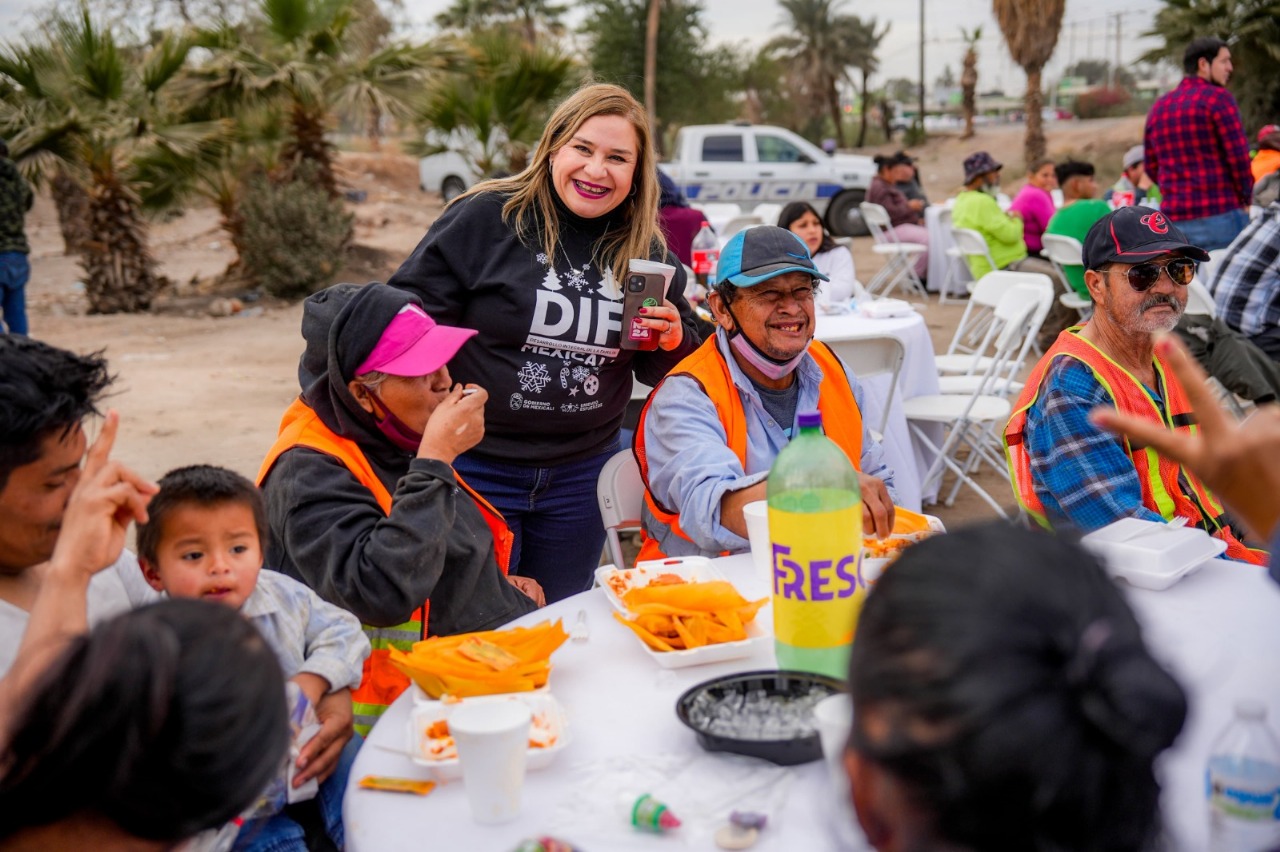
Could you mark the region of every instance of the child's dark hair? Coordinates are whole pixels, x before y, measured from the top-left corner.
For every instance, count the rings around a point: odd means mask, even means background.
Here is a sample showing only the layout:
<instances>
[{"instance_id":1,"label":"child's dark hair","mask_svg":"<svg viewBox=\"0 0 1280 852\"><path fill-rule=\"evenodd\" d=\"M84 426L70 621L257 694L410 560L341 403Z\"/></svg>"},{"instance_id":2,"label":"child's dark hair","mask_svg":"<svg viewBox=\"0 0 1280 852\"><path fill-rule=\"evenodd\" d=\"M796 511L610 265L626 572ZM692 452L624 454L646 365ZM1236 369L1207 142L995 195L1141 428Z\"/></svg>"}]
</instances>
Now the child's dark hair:
<instances>
[{"instance_id":1,"label":"child's dark hair","mask_svg":"<svg viewBox=\"0 0 1280 852\"><path fill-rule=\"evenodd\" d=\"M231 609L204 601L170 600L122 614L80 637L43 673L13 720L12 737L0 747L0 841L25 828L53 824L81 814L104 817L134 838L175 843L227 822L243 811L281 768L289 738L283 675L276 657L253 625Z\"/></svg>"},{"instance_id":2,"label":"child's dark hair","mask_svg":"<svg viewBox=\"0 0 1280 852\"><path fill-rule=\"evenodd\" d=\"M1158 831L1158 786L1152 762L1179 734L1188 710L1182 688L1149 654L1134 614L1091 554L1061 538L997 522L968 528L912 546L882 577L861 612L851 655L850 688L855 706L850 748L900 780L933 820L940 840L973 849L1063 850L1069 849L1144 850Z\"/></svg>"},{"instance_id":3,"label":"child's dark hair","mask_svg":"<svg viewBox=\"0 0 1280 852\"><path fill-rule=\"evenodd\" d=\"M101 354L79 355L24 336L0 334L0 432L0 491L5 487L13 470L39 459L41 443L51 435L63 436L80 425L85 416L98 413L97 404L102 393L112 380Z\"/></svg>"},{"instance_id":4,"label":"child's dark hair","mask_svg":"<svg viewBox=\"0 0 1280 852\"><path fill-rule=\"evenodd\" d=\"M807 213L812 214L822 224L822 218L811 204L801 201L794 201L788 203L781 209L777 225L782 228L789 230L791 225ZM823 225L823 239L818 249L819 253L831 250L838 245Z\"/></svg>"},{"instance_id":5,"label":"child's dark hair","mask_svg":"<svg viewBox=\"0 0 1280 852\"><path fill-rule=\"evenodd\" d=\"M243 505L252 510L260 546L265 552L268 527L264 500L258 488L244 476L225 468L209 465L193 465L172 470L158 481L160 489L148 505L149 522L138 526L136 546L138 557L154 565L165 519L176 507L193 504L208 507L231 503Z\"/></svg>"}]
</instances>

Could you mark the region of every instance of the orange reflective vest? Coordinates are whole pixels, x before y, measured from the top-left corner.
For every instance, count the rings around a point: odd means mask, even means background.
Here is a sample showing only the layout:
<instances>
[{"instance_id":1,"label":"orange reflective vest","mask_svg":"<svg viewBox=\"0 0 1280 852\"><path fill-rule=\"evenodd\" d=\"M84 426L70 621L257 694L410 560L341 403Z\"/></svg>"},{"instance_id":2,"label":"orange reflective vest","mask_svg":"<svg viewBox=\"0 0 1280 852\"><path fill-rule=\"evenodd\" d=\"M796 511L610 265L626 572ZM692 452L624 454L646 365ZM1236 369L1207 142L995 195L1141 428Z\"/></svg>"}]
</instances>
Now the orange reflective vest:
<instances>
[{"instance_id":1,"label":"orange reflective vest","mask_svg":"<svg viewBox=\"0 0 1280 852\"><path fill-rule=\"evenodd\" d=\"M406 622L390 627L363 626L372 646L371 655L365 660L361 684L352 696L356 730L364 736L390 704L407 688L410 680L388 663L390 647L409 652L414 642L426 639L429 600L411 612ZM295 447L306 447L329 455L343 463L357 480L371 492L386 515L391 513L392 495L379 479L356 442L334 433L302 399L296 399L282 417L277 439L262 464L256 480L260 487L281 454ZM455 472L458 484L476 503L493 535L497 561L504 574L508 571L513 536L500 513L461 479Z\"/></svg>"},{"instance_id":2,"label":"orange reflective vest","mask_svg":"<svg viewBox=\"0 0 1280 852\"><path fill-rule=\"evenodd\" d=\"M731 369L717 346L716 336L712 336L674 368L662 381L675 376L686 376L696 380L714 405L725 432L727 444L745 471L747 460L747 422L741 397L734 383ZM813 341L808 351L821 369L823 377L819 387L819 405L825 434L843 450L857 470L861 469L862 436L863 430L862 419L843 364L831 349L821 342ZM692 541L679 525L679 512L665 507L658 502L649 488L649 471L645 445L645 421L660 383L650 394L641 412L636 429L634 450L646 489L645 501L653 517L681 537ZM637 561L665 558L656 539L645 535Z\"/></svg>"},{"instance_id":3,"label":"orange reflective vest","mask_svg":"<svg viewBox=\"0 0 1280 852\"><path fill-rule=\"evenodd\" d=\"M1198 430L1190 403L1179 383L1158 354L1153 365L1164 389L1164 412L1139 380L1077 333L1079 326L1062 332L1030 374L1003 435L1012 488L1022 507L1045 528L1050 527L1042 501L1037 497L1024 435L1027 411L1035 404L1047 369L1055 357L1075 358L1089 367L1120 413L1160 422L1170 429L1194 435ZM1226 553L1231 558L1257 564L1266 564L1266 554L1246 547L1222 521L1223 506L1192 472L1159 455L1155 450L1122 438L1124 448L1135 468L1142 488L1143 506L1168 520L1181 516L1229 544Z\"/></svg>"}]
</instances>

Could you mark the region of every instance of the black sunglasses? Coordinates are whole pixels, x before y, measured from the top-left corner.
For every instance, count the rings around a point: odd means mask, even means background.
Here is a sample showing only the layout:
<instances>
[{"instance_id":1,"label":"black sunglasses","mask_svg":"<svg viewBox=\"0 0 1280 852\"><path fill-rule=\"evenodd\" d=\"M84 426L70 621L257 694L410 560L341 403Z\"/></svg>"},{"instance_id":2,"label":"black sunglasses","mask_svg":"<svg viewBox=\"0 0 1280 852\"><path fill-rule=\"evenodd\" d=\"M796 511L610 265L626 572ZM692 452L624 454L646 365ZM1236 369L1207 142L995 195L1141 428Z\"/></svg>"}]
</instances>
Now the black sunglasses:
<instances>
[{"instance_id":1,"label":"black sunglasses","mask_svg":"<svg viewBox=\"0 0 1280 852\"><path fill-rule=\"evenodd\" d=\"M1141 293L1150 290L1158 281L1162 271L1166 272L1173 283L1182 286L1188 285L1195 276L1198 266L1196 261L1185 258L1177 258L1163 265L1153 262L1144 262L1132 266L1125 272L1128 283L1134 291Z\"/></svg>"}]
</instances>

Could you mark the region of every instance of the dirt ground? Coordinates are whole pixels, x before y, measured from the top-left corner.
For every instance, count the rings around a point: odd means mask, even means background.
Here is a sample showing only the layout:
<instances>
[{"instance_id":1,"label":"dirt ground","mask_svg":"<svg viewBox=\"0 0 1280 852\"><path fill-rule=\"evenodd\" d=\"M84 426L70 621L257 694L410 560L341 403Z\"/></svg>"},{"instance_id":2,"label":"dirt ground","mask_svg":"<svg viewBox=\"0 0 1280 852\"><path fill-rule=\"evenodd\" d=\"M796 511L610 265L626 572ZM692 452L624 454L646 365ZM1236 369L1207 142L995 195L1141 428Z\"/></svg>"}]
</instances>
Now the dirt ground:
<instances>
[{"instance_id":1,"label":"dirt ground","mask_svg":"<svg viewBox=\"0 0 1280 852\"><path fill-rule=\"evenodd\" d=\"M301 349L301 306L248 301L243 311L230 316L210 316L222 306L214 283L234 256L214 210L200 207L152 228L152 245L164 274L176 284L149 315L87 316L77 260L64 254L52 202L42 194L27 221L33 271L28 297L33 335L56 345L80 351L104 349L118 378L109 404L120 411L124 421L115 456L152 478L178 465L203 462L227 465L252 477L274 438L281 413L297 392L296 368ZM356 216L356 247L339 281L386 280L442 210L439 197L418 190L415 160L389 152L342 154L341 175L348 188L367 192L365 201L351 206ZM941 137L916 150L927 191L937 201L955 192L963 156L983 148L1008 165L1005 191L1017 189L1013 174L1020 171L1022 127L985 128L971 141ZM1121 151L1141 138L1141 118L1050 124L1050 153L1095 156L1102 186L1114 181ZM963 306L931 303L923 309L938 351L945 351ZM965 489L954 507L931 507L949 525L993 515L989 507ZM867 239L855 241L854 253L860 277L868 280L878 266ZM1005 480L993 471L979 474L989 491L1008 504L1013 503Z\"/></svg>"}]
</instances>

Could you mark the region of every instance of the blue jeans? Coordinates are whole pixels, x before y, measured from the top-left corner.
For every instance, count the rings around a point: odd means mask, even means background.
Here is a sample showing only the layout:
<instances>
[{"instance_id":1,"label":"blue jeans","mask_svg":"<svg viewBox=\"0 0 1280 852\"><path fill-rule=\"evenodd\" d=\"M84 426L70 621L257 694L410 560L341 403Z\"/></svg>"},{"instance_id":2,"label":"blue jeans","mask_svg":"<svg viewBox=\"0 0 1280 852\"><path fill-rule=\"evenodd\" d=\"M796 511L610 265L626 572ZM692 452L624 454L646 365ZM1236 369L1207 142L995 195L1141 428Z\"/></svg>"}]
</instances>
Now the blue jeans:
<instances>
[{"instance_id":1,"label":"blue jeans","mask_svg":"<svg viewBox=\"0 0 1280 852\"><path fill-rule=\"evenodd\" d=\"M455 460L454 467L472 487L501 512L515 537L509 573L534 579L543 587L548 604L590 589L603 549L605 536L596 496L597 481L603 465L619 448L615 445L605 452L580 461L549 467L533 467L497 462L463 454Z\"/></svg>"},{"instance_id":2,"label":"blue jeans","mask_svg":"<svg viewBox=\"0 0 1280 852\"><path fill-rule=\"evenodd\" d=\"M24 252L0 252L0 314L4 320L0 324L0 332L6 331L13 334L28 335L28 326L25 305L25 288L30 276L30 267L28 257Z\"/></svg>"},{"instance_id":3,"label":"blue jeans","mask_svg":"<svg viewBox=\"0 0 1280 852\"><path fill-rule=\"evenodd\" d=\"M283 812L272 816L245 822L233 846L233 852L307 852L304 832L301 826ZM344 748L340 756L338 765L333 774L321 784L316 797L329 837L340 850L344 845L344 828L342 818L342 803L352 766L363 741L359 735L354 735Z\"/></svg>"},{"instance_id":4,"label":"blue jeans","mask_svg":"<svg viewBox=\"0 0 1280 852\"><path fill-rule=\"evenodd\" d=\"M1236 238L1249 222L1248 214L1243 210L1233 210L1222 214L1198 219L1173 222L1182 231L1190 243L1207 251L1225 248Z\"/></svg>"}]
</instances>

